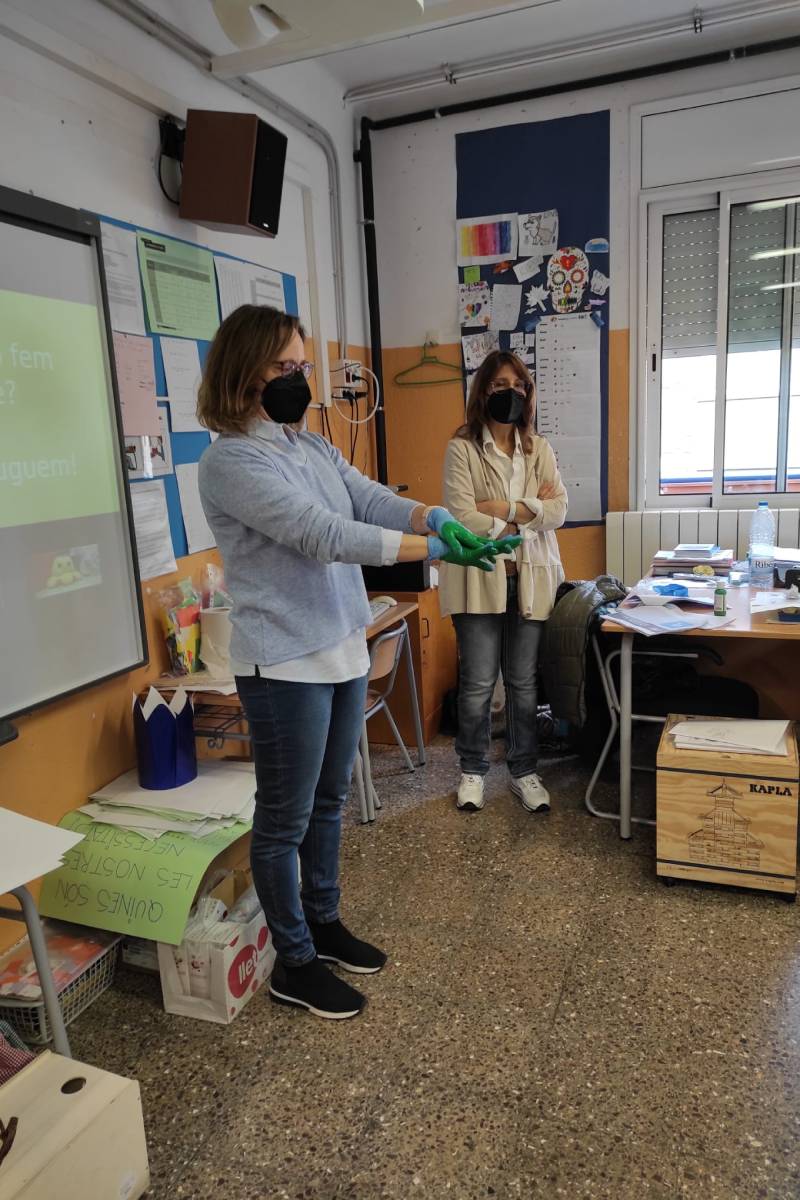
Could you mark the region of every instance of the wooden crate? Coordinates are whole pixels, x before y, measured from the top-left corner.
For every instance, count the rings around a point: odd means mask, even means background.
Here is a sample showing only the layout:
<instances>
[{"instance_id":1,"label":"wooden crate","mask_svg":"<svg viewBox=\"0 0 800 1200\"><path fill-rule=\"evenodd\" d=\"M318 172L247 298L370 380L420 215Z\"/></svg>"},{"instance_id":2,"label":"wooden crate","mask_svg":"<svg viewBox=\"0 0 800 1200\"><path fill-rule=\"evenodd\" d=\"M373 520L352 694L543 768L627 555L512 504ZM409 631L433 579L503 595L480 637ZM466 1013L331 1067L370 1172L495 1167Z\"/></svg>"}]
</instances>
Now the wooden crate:
<instances>
[{"instance_id":1,"label":"wooden crate","mask_svg":"<svg viewBox=\"0 0 800 1200\"><path fill-rule=\"evenodd\" d=\"M7 1125L14 1116L18 1122L15 1139L6 1158L0 1165L0 1197L4 1200L135 1200L147 1191L149 1174L139 1083L46 1051L0 1088L0 1119Z\"/></svg>"},{"instance_id":2,"label":"wooden crate","mask_svg":"<svg viewBox=\"0 0 800 1200\"><path fill-rule=\"evenodd\" d=\"M657 754L657 875L681 879L706 881L795 895L797 887L798 754L794 724L790 726L785 756L774 756L677 749L670 731L685 716L671 715L666 722Z\"/></svg>"}]
</instances>

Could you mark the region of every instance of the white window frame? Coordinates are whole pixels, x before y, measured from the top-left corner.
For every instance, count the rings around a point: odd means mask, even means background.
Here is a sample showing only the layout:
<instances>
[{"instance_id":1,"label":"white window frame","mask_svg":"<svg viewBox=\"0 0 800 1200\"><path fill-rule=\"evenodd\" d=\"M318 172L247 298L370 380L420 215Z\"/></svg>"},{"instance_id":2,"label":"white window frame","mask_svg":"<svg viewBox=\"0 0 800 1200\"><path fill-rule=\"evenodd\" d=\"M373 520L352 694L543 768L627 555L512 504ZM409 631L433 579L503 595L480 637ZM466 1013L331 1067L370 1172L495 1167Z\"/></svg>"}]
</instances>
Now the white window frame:
<instances>
[{"instance_id":1,"label":"white window frame","mask_svg":"<svg viewBox=\"0 0 800 1200\"><path fill-rule=\"evenodd\" d=\"M766 499L772 508L797 507L799 494L777 492L724 494L722 488L725 424L725 399L727 359L730 210L735 204L800 195L800 171L794 170L737 178L682 185L668 190L660 188L640 193L638 276L638 348L635 375L638 404L638 443L640 468L636 485L640 505L647 509L713 508L730 509L755 506L759 499ZM720 251L718 267L717 378L715 405L715 442L712 489L709 495L660 495L660 397L663 220L666 215L718 207L720 214ZM779 425L779 439L787 439L786 421ZM655 353L656 370L651 369Z\"/></svg>"},{"instance_id":2,"label":"white window frame","mask_svg":"<svg viewBox=\"0 0 800 1200\"><path fill-rule=\"evenodd\" d=\"M645 401L642 422L644 453L644 508L698 508L711 506L711 494L660 495L661 372L662 314L663 289L662 282L663 222L667 215L718 208L719 192L713 191L683 199L653 202L648 205L644 227L649 259L646 263L646 319L641 326L645 331L645 345L642 357L642 391Z\"/></svg>"}]
</instances>

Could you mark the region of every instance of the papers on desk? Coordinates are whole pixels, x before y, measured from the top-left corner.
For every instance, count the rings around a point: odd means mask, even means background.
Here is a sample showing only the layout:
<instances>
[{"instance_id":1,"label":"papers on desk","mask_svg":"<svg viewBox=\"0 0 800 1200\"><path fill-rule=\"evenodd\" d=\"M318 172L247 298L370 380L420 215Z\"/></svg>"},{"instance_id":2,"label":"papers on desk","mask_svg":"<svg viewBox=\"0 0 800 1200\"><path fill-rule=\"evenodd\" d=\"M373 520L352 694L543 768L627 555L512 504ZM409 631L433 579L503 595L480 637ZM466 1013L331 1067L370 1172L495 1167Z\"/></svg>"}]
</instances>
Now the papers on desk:
<instances>
[{"instance_id":1,"label":"papers on desk","mask_svg":"<svg viewBox=\"0 0 800 1200\"><path fill-rule=\"evenodd\" d=\"M202 670L187 676L161 676L153 685L157 691L182 688L185 692L198 692L230 696L235 694L237 689L233 676L227 677L212 676L208 670Z\"/></svg>"},{"instance_id":2,"label":"papers on desk","mask_svg":"<svg viewBox=\"0 0 800 1200\"><path fill-rule=\"evenodd\" d=\"M168 810L141 810L129 807L116 809L111 805L91 802L81 807L79 811L105 824L117 826L136 832L149 841L156 841L164 832L179 832L195 838L202 838L222 829L231 828L236 822L236 818L217 819L213 818L202 818L194 821L185 819L184 815L169 815ZM252 819L252 799L248 807L248 820Z\"/></svg>"},{"instance_id":3,"label":"papers on desk","mask_svg":"<svg viewBox=\"0 0 800 1200\"><path fill-rule=\"evenodd\" d=\"M92 794L90 798L103 806L124 810L130 809L175 817L190 823L205 819L250 821L252 817L256 784L254 768L251 763L200 761L198 765L198 774L195 779L179 787L157 792L141 788L138 783L137 770L131 770Z\"/></svg>"},{"instance_id":4,"label":"papers on desk","mask_svg":"<svg viewBox=\"0 0 800 1200\"><path fill-rule=\"evenodd\" d=\"M647 637L668 633L678 634L694 629L706 628L710 629L722 627L735 621L735 617L732 613L720 618L708 613L696 613L682 612L672 604L659 607L643 605L636 607L621 607L608 614L608 620Z\"/></svg>"},{"instance_id":5,"label":"papers on desk","mask_svg":"<svg viewBox=\"0 0 800 1200\"><path fill-rule=\"evenodd\" d=\"M25 884L61 866L64 855L83 839L83 834L65 830L0 807L0 895Z\"/></svg>"},{"instance_id":6,"label":"papers on desk","mask_svg":"<svg viewBox=\"0 0 800 1200\"><path fill-rule=\"evenodd\" d=\"M788 608L800 607L800 594L797 588L793 587L788 589L778 589L770 591L759 591L751 601L751 614L767 612L773 612Z\"/></svg>"},{"instance_id":7,"label":"papers on desk","mask_svg":"<svg viewBox=\"0 0 800 1200\"><path fill-rule=\"evenodd\" d=\"M180 833L195 839L202 839L240 823L251 823L254 810L255 782L254 768L251 764L205 761L198 763L198 776L190 782L179 787L158 791L147 790L139 786L137 771L130 771L93 794L89 803L78 810L96 821L131 831L151 842L170 832Z\"/></svg>"},{"instance_id":8,"label":"papers on desk","mask_svg":"<svg viewBox=\"0 0 800 1200\"><path fill-rule=\"evenodd\" d=\"M674 725L670 731L678 748L690 750L707 750L782 756L786 753L786 738L789 722L780 720L719 719L682 721Z\"/></svg>"}]
</instances>

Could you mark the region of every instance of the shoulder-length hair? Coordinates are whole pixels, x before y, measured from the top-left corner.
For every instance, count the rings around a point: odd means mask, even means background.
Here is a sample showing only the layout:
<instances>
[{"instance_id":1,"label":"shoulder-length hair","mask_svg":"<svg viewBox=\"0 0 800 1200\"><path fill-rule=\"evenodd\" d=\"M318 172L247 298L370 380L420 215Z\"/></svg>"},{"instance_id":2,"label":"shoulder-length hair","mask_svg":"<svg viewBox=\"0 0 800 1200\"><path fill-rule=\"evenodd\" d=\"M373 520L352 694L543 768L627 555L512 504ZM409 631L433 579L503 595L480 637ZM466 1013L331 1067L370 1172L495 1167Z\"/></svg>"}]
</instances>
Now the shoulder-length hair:
<instances>
[{"instance_id":1,"label":"shoulder-length hair","mask_svg":"<svg viewBox=\"0 0 800 1200\"><path fill-rule=\"evenodd\" d=\"M258 385L259 376L265 364L276 360L296 332L304 339L305 332L297 317L286 314L269 306L243 305L232 312L219 327L208 352L198 393L197 414L199 420L207 429L220 433L245 433L261 409L261 389Z\"/></svg>"},{"instance_id":2,"label":"shoulder-length hair","mask_svg":"<svg viewBox=\"0 0 800 1200\"><path fill-rule=\"evenodd\" d=\"M526 392L523 412L516 424L519 429L524 450L527 454L533 450L532 436L535 431L535 387L527 366L517 355L509 351L496 350L488 354L472 379L467 403L465 423L456 431L455 436L481 444L484 428L490 420L488 405L489 386L500 368L506 366L511 368L519 380L525 384Z\"/></svg>"}]
</instances>

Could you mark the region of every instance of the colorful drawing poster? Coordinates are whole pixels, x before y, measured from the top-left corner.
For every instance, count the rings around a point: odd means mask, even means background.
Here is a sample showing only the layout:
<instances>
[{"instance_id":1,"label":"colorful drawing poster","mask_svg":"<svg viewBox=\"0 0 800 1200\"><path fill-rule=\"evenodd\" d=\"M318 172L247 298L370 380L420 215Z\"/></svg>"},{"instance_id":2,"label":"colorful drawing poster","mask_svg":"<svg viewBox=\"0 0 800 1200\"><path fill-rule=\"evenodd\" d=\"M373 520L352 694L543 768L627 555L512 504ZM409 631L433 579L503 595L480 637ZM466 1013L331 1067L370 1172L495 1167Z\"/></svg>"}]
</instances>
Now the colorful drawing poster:
<instances>
[{"instance_id":1,"label":"colorful drawing poster","mask_svg":"<svg viewBox=\"0 0 800 1200\"><path fill-rule=\"evenodd\" d=\"M485 327L489 325L491 317L491 290L488 284L476 283L465 283L459 285L459 324L463 327Z\"/></svg>"},{"instance_id":2,"label":"colorful drawing poster","mask_svg":"<svg viewBox=\"0 0 800 1200\"><path fill-rule=\"evenodd\" d=\"M474 334L466 335L461 338L465 369L468 373L476 371L486 357L491 351L499 349L499 338L497 333L487 331Z\"/></svg>"},{"instance_id":3,"label":"colorful drawing poster","mask_svg":"<svg viewBox=\"0 0 800 1200\"><path fill-rule=\"evenodd\" d=\"M558 242L559 218L556 208L540 212L518 214L519 235L518 242L520 256L548 255L555 252Z\"/></svg>"},{"instance_id":4,"label":"colorful drawing poster","mask_svg":"<svg viewBox=\"0 0 800 1200\"><path fill-rule=\"evenodd\" d=\"M517 258L518 226L517 213L507 213L481 218L470 218L457 221L458 266L489 264Z\"/></svg>"}]
</instances>

